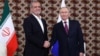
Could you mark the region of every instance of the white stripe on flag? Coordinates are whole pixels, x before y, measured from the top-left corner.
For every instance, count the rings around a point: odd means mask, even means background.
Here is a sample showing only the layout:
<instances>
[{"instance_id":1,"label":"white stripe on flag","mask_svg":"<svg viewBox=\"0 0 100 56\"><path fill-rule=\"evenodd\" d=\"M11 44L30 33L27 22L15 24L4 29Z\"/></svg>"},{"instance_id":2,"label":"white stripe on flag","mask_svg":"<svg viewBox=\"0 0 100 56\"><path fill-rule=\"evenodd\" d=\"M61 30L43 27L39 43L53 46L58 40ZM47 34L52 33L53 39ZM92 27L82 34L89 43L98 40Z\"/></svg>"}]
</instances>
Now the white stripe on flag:
<instances>
[{"instance_id":1,"label":"white stripe on flag","mask_svg":"<svg viewBox=\"0 0 100 56\"><path fill-rule=\"evenodd\" d=\"M7 49L6 51L6 45L0 43L0 56L7 56L7 51L6 53Z\"/></svg>"}]
</instances>

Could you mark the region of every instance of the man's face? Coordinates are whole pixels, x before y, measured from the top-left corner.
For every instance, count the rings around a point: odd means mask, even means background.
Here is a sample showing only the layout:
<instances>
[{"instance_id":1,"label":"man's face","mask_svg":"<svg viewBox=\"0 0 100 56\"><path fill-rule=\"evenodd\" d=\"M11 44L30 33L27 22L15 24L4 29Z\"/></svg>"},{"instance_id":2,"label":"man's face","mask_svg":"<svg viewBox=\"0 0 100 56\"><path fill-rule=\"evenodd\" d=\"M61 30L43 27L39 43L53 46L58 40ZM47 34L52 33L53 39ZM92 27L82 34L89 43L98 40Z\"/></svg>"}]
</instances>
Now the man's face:
<instances>
[{"instance_id":1,"label":"man's face","mask_svg":"<svg viewBox=\"0 0 100 56\"><path fill-rule=\"evenodd\" d=\"M60 11L60 15L62 19L63 20L69 19L68 18L70 15L69 10L66 8L61 8Z\"/></svg>"},{"instance_id":2,"label":"man's face","mask_svg":"<svg viewBox=\"0 0 100 56\"><path fill-rule=\"evenodd\" d=\"M37 3L32 3L32 5L30 9L32 13L34 13L36 15L40 15L41 11L41 6L39 2L35 2Z\"/></svg>"}]
</instances>

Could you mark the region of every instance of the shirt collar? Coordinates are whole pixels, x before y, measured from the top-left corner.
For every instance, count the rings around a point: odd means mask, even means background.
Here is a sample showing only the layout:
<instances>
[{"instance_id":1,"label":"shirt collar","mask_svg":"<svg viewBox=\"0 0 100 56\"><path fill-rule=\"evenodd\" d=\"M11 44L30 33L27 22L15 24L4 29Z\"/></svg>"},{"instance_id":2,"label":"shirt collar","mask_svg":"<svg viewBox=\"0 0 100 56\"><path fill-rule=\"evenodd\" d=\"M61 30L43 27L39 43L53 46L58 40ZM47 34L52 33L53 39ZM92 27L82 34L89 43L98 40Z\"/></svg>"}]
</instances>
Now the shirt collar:
<instances>
[{"instance_id":1,"label":"shirt collar","mask_svg":"<svg viewBox=\"0 0 100 56\"><path fill-rule=\"evenodd\" d=\"M38 16L33 13L31 14L37 19L41 19L41 16Z\"/></svg>"},{"instance_id":2,"label":"shirt collar","mask_svg":"<svg viewBox=\"0 0 100 56\"><path fill-rule=\"evenodd\" d=\"M67 24L68 22L69 24L69 19L66 19ZM63 20L62 20L63 24L65 21Z\"/></svg>"}]
</instances>

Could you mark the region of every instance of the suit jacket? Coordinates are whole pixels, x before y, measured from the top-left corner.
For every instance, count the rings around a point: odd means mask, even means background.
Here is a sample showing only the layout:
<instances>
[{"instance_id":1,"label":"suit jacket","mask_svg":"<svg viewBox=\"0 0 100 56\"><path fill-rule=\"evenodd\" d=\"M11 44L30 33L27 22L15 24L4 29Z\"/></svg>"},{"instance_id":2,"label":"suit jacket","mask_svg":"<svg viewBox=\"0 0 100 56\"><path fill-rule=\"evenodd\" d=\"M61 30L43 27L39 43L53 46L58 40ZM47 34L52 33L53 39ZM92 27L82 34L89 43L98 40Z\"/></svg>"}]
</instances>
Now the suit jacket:
<instances>
[{"instance_id":1,"label":"suit jacket","mask_svg":"<svg viewBox=\"0 0 100 56\"><path fill-rule=\"evenodd\" d=\"M84 53L84 43L83 36L80 26L79 22L75 20L69 20L69 28L68 35L66 32L63 25L62 21L59 23L55 24L53 29L52 38L50 42L51 42L51 46L52 44L53 46L58 39L59 45L59 56L79 56L79 53L82 52Z\"/></svg>"},{"instance_id":2,"label":"suit jacket","mask_svg":"<svg viewBox=\"0 0 100 56\"><path fill-rule=\"evenodd\" d=\"M45 20L42 19L42 21L44 28L44 33L43 33L39 23L33 15L29 15L24 21L23 26L25 33L26 40L25 45L24 52L24 56L47 56L48 54L48 49L44 48L43 45L45 40L49 40L47 38L47 26Z\"/></svg>"}]
</instances>

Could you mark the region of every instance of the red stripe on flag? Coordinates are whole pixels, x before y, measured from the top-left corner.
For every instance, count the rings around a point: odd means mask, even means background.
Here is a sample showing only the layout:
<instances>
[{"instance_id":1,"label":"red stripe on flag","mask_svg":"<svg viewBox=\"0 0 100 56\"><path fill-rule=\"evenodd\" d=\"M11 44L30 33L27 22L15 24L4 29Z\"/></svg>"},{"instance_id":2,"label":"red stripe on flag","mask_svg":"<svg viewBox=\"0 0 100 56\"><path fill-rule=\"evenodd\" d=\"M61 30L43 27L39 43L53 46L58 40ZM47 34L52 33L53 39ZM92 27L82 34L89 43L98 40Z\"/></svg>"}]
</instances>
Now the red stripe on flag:
<instances>
[{"instance_id":1,"label":"red stripe on flag","mask_svg":"<svg viewBox=\"0 0 100 56\"><path fill-rule=\"evenodd\" d=\"M14 56L14 52L15 52L18 46L16 35L17 34L13 34L12 38L10 40L7 44L7 56Z\"/></svg>"}]
</instances>

